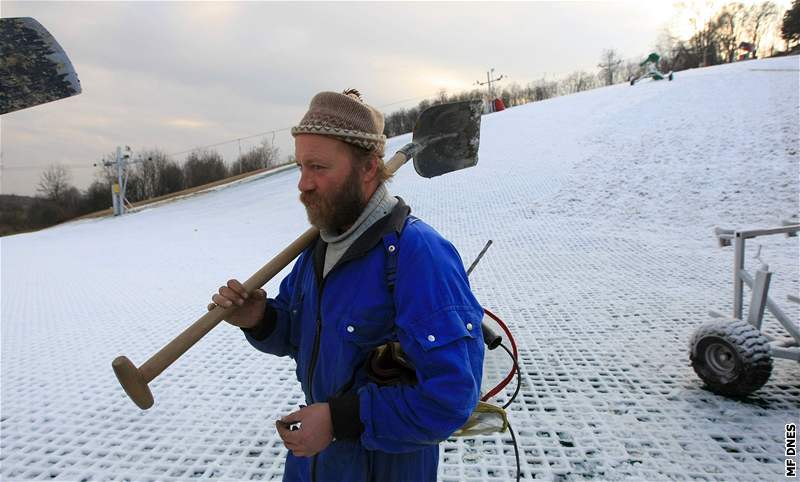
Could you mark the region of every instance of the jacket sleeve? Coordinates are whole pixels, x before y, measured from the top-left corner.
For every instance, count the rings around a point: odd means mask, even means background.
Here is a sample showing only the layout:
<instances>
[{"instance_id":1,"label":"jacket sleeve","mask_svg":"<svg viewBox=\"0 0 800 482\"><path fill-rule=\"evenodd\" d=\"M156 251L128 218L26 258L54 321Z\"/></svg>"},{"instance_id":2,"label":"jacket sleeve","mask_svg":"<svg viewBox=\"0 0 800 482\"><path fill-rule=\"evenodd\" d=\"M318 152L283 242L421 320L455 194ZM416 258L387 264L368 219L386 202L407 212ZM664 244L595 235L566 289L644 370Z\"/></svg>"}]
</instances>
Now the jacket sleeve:
<instances>
[{"instance_id":1,"label":"jacket sleeve","mask_svg":"<svg viewBox=\"0 0 800 482\"><path fill-rule=\"evenodd\" d=\"M282 280L278 294L275 298L268 298L263 319L257 326L251 329L242 329L248 342L257 349L263 352L279 356L290 356L294 358L297 348L293 346L290 340L291 326L290 311L295 282L303 260L304 254L296 262L291 272Z\"/></svg>"},{"instance_id":2,"label":"jacket sleeve","mask_svg":"<svg viewBox=\"0 0 800 482\"><path fill-rule=\"evenodd\" d=\"M396 323L399 341L405 353L416 369L418 384L380 387L370 383L358 390L359 417L363 425L361 440L366 449L390 452L408 452L443 441L466 422L479 400L484 350L481 328L483 310L471 291L460 256L453 246L426 224L418 222L407 226L401 238L395 289Z\"/></svg>"}]
</instances>

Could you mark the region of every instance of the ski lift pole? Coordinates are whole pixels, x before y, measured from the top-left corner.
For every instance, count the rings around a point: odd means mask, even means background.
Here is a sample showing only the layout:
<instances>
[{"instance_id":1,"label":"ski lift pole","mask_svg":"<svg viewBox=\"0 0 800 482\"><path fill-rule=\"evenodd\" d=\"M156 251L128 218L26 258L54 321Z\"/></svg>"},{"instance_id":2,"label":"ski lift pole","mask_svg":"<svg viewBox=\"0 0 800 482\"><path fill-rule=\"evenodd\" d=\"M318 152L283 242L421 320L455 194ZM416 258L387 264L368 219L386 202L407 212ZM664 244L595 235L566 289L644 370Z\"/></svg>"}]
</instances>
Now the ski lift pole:
<instances>
[{"instance_id":1,"label":"ski lift pole","mask_svg":"<svg viewBox=\"0 0 800 482\"><path fill-rule=\"evenodd\" d=\"M482 322L481 326L484 342L489 350L495 350L502 342L502 337L492 330L486 323ZM467 271L467 276L469 276L493 242L492 240L488 240L486 244L480 252Z\"/></svg>"},{"instance_id":2,"label":"ski lift pole","mask_svg":"<svg viewBox=\"0 0 800 482\"><path fill-rule=\"evenodd\" d=\"M478 263L482 258L486 252L493 242L492 240L488 240L486 244L482 250L480 252L467 271L467 276L469 276Z\"/></svg>"},{"instance_id":3,"label":"ski lift pole","mask_svg":"<svg viewBox=\"0 0 800 482\"><path fill-rule=\"evenodd\" d=\"M124 212L122 185L123 187L122 178L122 160L121 147L117 145L116 152L117 182L117 184L114 189L114 195L116 199L115 206L116 209L114 215L117 216L122 215Z\"/></svg>"}]
</instances>

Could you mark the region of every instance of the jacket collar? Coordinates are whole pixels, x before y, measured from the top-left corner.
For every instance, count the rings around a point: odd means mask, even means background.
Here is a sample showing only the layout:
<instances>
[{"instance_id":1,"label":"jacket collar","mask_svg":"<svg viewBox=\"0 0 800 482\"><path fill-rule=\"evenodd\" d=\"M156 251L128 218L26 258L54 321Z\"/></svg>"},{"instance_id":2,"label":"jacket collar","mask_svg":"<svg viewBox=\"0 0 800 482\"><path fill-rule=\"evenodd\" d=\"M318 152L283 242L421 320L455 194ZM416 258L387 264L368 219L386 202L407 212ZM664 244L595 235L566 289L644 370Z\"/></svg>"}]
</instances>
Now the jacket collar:
<instances>
[{"instance_id":1,"label":"jacket collar","mask_svg":"<svg viewBox=\"0 0 800 482\"><path fill-rule=\"evenodd\" d=\"M355 240L342 257L331 270L346 262L364 256L378 244L382 241L383 237L393 231L399 236L404 228L406 220L412 209L398 196L398 202L390 213L377 221L360 236ZM318 235L312 249L312 257L315 274L318 285L322 283L322 275L327 244Z\"/></svg>"}]
</instances>

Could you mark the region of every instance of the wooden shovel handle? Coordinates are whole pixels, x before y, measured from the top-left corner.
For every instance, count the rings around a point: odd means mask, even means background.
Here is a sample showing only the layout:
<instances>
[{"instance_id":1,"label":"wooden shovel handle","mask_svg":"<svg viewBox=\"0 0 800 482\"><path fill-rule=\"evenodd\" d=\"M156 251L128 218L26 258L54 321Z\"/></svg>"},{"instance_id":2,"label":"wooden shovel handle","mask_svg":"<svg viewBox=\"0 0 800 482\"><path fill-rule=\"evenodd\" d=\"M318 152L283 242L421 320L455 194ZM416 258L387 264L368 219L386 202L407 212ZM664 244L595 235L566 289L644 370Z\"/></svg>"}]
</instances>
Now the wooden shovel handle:
<instances>
[{"instance_id":1,"label":"wooden shovel handle","mask_svg":"<svg viewBox=\"0 0 800 482\"><path fill-rule=\"evenodd\" d=\"M154 379L223 320L232 311L236 309L236 305L226 308L219 306L206 313L171 341L139 367L139 371L146 384ZM243 284L248 294L262 287L287 266L318 236L319 232L317 228L312 227L295 240L248 279ZM403 152L397 152L386 164L387 170L392 173L396 172L408 159Z\"/></svg>"},{"instance_id":2,"label":"wooden shovel handle","mask_svg":"<svg viewBox=\"0 0 800 482\"><path fill-rule=\"evenodd\" d=\"M201 317L146 361L139 369L144 378L148 383L156 377L223 320L231 312L239 307L234 305L227 308L218 306ZM319 232L317 228L311 227L243 283L248 294L263 286L275 276L303 251L317 236Z\"/></svg>"}]
</instances>

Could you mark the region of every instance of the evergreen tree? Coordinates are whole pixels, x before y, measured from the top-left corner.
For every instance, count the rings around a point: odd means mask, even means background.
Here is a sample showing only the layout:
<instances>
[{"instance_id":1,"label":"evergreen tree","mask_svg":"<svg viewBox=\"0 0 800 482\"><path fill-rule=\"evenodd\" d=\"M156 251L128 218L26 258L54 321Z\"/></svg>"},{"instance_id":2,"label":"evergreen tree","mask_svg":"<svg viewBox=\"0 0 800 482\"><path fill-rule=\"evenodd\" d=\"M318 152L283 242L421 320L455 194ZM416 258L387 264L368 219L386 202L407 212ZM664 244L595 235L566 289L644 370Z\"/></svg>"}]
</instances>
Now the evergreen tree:
<instances>
[{"instance_id":1,"label":"evergreen tree","mask_svg":"<svg viewBox=\"0 0 800 482\"><path fill-rule=\"evenodd\" d=\"M783 18L783 22L781 30L782 38L790 44L794 43L796 46L800 41L800 0L794 0L790 9L786 11Z\"/></svg>"}]
</instances>

